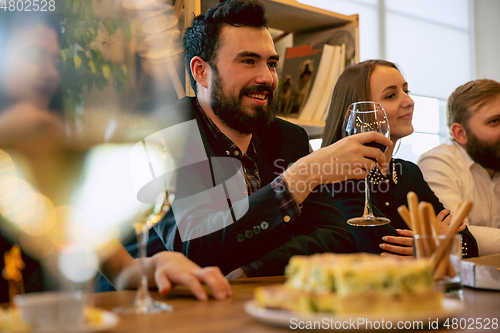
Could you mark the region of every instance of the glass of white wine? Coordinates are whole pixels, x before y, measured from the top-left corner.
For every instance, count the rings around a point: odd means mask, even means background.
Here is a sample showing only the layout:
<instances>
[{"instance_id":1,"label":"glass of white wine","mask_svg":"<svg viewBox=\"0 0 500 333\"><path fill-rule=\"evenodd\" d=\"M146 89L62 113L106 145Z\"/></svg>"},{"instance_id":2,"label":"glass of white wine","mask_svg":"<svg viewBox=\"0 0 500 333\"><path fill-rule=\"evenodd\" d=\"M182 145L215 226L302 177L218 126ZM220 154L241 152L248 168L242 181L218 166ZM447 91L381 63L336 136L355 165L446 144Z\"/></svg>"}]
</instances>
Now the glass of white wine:
<instances>
[{"instance_id":1,"label":"glass of white wine","mask_svg":"<svg viewBox=\"0 0 500 333\"><path fill-rule=\"evenodd\" d=\"M2 19L2 36L17 36L21 31L26 38L0 38L9 51L7 67L17 69L10 72L13 77L25 80L19 87L28 86L30 82L43 82L33 96L16 87L9 90L9 98L0 101L2 115L9 114L11 118L1 118L7 129L0 132L0 227L14 228L9 241L22 243L22 250L41 262L46 282L51 289L64 290L69 288L90 289L98 263L112 253L114 241L137 215L137 211L145 211L136 228L143 257L150 228L167 214L175 191L146 189L152 196L163 192L163 200L142 200L129 179L135 175L127 167L130 148L149 135L179 122L163 109L185 95L179 75L183 72L179 24L171 1L106 0L102 1L74 1L72 5L57 6L55 13L44 12L9 15L13 21ZM150 160L141 160L141 171L150 169ZM148 304L153 301L146 295L136 302ZM13 81L1 72L0 80ZM86 255L86 260L77 259L82 252ZM46 72L50 78L51 84L47 84ZM152 117L161 113L161 120ZM138 294L147 294L147 288Z\"/></svg>"}]
</instances>

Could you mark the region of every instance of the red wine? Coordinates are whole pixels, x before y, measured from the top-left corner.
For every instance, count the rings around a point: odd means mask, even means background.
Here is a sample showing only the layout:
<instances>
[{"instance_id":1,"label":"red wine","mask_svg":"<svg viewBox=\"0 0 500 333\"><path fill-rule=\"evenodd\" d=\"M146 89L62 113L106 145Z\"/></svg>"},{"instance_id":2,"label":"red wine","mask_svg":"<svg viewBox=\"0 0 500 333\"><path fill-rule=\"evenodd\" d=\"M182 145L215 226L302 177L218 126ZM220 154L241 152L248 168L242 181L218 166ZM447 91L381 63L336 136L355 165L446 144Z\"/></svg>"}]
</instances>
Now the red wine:
<instances>
[{"instance_id":1,"label":"red wine","mask_svg":"<svg viewBox=\"0 0 500 333\"><path fill-rule=\"evenodd\" d=\"M363 144L366 146L377 148L380 149L384 154L387 148L388 147L384 145L374 141L371 142Z\"/></svg>"}]
</instances>

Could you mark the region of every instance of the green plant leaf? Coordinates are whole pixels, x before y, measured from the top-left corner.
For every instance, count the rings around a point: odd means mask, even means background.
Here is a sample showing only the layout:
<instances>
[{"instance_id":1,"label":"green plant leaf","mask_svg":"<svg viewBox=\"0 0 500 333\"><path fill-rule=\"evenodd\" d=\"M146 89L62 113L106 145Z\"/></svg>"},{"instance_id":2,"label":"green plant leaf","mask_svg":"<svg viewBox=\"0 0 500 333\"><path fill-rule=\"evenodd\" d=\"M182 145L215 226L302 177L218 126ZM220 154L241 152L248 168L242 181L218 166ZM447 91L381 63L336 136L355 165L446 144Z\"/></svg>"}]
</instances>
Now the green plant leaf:
<instances>
[{"instance_id":1,"label":"green plant leaf","mask_svg":"<svg viewBox=\"0 0 500 333\"><path fill-rule=\"evenodd\" d=\"M77 69L77 70L81 67L82 61L80 57L76 55L75 55L73 59L75 64L75 69Z\"/></svg>"},{"instance_id":2,"label":"green plant leaf","mask_svg":"<svg viewBox=\"0 0 500 333\"><path fill-rule=\"evenodd\" d=\"M91 70L92 75L93 74L96 74L96 69L93 61L89 61L89 63L88 64Z\"/></svg>"},{"instance_id":3,"label":"green plant leaf","mask_svg":"<svg viewBox=\"0 0 500 333\"><path fill-rule=\"evenodd\" d=\"M90 1L85 1L82 7L82 16L85 21L90 21L92 18L92 14L87 4L92 2Z\"/></svg>"},{"instance_id":4,"label":"green plant leaf","mask_svg":"<svg viewBox=\"0 0 500 333\"><path fill-rule=\"evenodd\" d=\"M96 50L92 49L89 49L90 57L91 55L92 60L97 60L98 55Z\"/></svg>"},{"instance_id":5,"label":"green plant leaf","mask_svg":"<svg viewBox=\"0 0 500 333\"><path fill-rule=\"evenodd\" d=\"M131 32L130 21L126 19L116 19L94 16L94 9L93 4L107 2L100 0L56 0L60 4L57 8L57 12L64 18L61 23L63 29L61 38L62 78L61 86L65 94L64 101L68 108L67 113L75 120L78 116L73 111L82 103L83 91L89 92L95 89L102 90L108 86L112 81L116 89L123 89L126 84L126 80L129 68L123 63L111 63L94 44L99 33L99 29L113 35L120 29L124 37L129 41L134 38Z\"/></svg>"},{"instance_id":6,"label":"green plant leaf","mask_svg":"<svg viewBox=\"0 0 500 333\"><path fill-rule=\"evenodd\" d=\"M66 52L65 54L64 50L60 50L59 52L63 63L64 62L67 60Z\"/></svg>"},{"instance_id":7,"label":"green plant leaf","mask_svg":"<svg viewBox=\"0 0 500 333\"><path fill-rule=\"evenodd\" d=\"M95 29L91 27L90 26L89 31L90 35L92 39L95 39L97 35L96 29Z\"/></svg>"},{"instance_id":8,"label":"green plant leaf","mask_svg":"<svg viewBox=\"0 0 500 333\"><path fill-rule=\"evenodd\" d=\"M102 70L103 76L105 79L109 80L111 75L111 70L109 66L109 64L108 66L107 64L103 66Z\"/></svg>"},{"instance_id":9,"label":"green plant leaf","mask_svg":"<svg viewBox=\"0 0 500 333\"><path fill-rule=\"evenodd\" d=\"M114 21L110 19L111 20L106 20L105 25L108 31L111 35L115 34L117 27Z\"/></svg>"},{"instance_id":10,"label":"green plant leaf","mask_svg":"<svg viewBox=\"0 0 500 333\"><path fill-rule=\"evenodd\" d=\"M73 3L73 13L77 14L75 13L77 13L80 6L80 0L74 0ZM86 0L88 1L90 0Z\"/></svg>"},{"instance_id":11,"label":"green plant leaf","mask_svg":"<svg viewBox=\"0 0 500 333\"><path fill-rule=\"evenodd\" d=\"M86 45L87 45L91 42L91 38L90 33L86 32L88 33L85 33L82 37L82 39L85 44Z\"/></svg>"}]
</instances>

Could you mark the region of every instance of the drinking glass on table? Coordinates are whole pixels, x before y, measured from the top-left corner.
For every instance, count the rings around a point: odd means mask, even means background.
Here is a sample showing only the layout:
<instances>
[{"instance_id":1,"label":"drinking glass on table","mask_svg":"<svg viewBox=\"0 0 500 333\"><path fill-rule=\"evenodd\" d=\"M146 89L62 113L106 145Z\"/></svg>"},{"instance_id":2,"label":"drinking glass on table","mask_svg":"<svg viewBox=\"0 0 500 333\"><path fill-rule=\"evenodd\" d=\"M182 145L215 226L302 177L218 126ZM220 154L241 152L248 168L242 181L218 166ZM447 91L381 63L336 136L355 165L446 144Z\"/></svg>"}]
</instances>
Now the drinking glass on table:
<instances>
[{"instance_id":1,"label":"drinking glass on table","mask_svg":"<svg viewBox=\"0 0 500 333\"><path fill-rule=\"evenodd\" d=\"M172 187L158 196L158 202L147 210L137 221L134 226L139 246L140 261L139 282L135 300L133 304L113 309L119 313L152 314L161 312L172 311L173 307L167 303L154 300L150 295L148 287L148 280L146 268L147 247L149 236L149 232L151 228L163 219L170 209L175 196Z\"/></svg>"},{"instance_id":2,"label":"drinking glass on table","mask_svg":"<svg viewBox=\"0 0 500 333\"><path fill-rule=\"evenodd\" d=\"M449 297L456 297L460 298L463 294L462 287L461 271L462 255L462 237L459 233L452 236L452 237L441 259L437 264L434 273L434 279L436 280L437 288L445 293ZM415 256L420 259L432 259L435 251L446 239L446 235L419 235L414 235L414 240L416 244L415 252Z\"/></svg>"},{"instance_id":3,"label":"drinking glass on table","mask_svg":"<svg viewBox=\"0 0 500 333\"><path fill-rule=\"evenodd\" d=\"M390 138L389 125L385 112L381 104L370 101L363 101L350 104L344 122L342 131L343 137L373 131L377 132L389 138ZM385 217L378 217L374 215L372 210L368 174L365 180L365 200L363 216L349 219L347 223L354 226L373 226L384 225L390 223L389 219ZM370 142L365 145L378 148L384 153L387 147L375 142Z\"/></svg>"}]
</instances>

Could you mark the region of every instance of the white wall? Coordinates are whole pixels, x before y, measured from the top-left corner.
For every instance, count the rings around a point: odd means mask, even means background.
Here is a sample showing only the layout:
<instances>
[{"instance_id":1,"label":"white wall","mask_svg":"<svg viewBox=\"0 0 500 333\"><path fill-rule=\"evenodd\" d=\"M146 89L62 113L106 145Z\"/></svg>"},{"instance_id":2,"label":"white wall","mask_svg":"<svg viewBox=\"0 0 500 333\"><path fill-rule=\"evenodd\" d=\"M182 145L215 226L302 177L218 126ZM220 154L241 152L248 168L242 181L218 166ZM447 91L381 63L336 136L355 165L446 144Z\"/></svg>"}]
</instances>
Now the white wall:
<instances>
[{"instance_id":1,"label":"white wall","mask_svg":"<svg viewBox=\"0 0 500 333\"><path fill-rule=\"evenodd\" d=\"M476 74L477 78L489 78L500 82L500 1L496 0L474 0L475 37L476 49Z\"/></svg>"}]
</instances>

